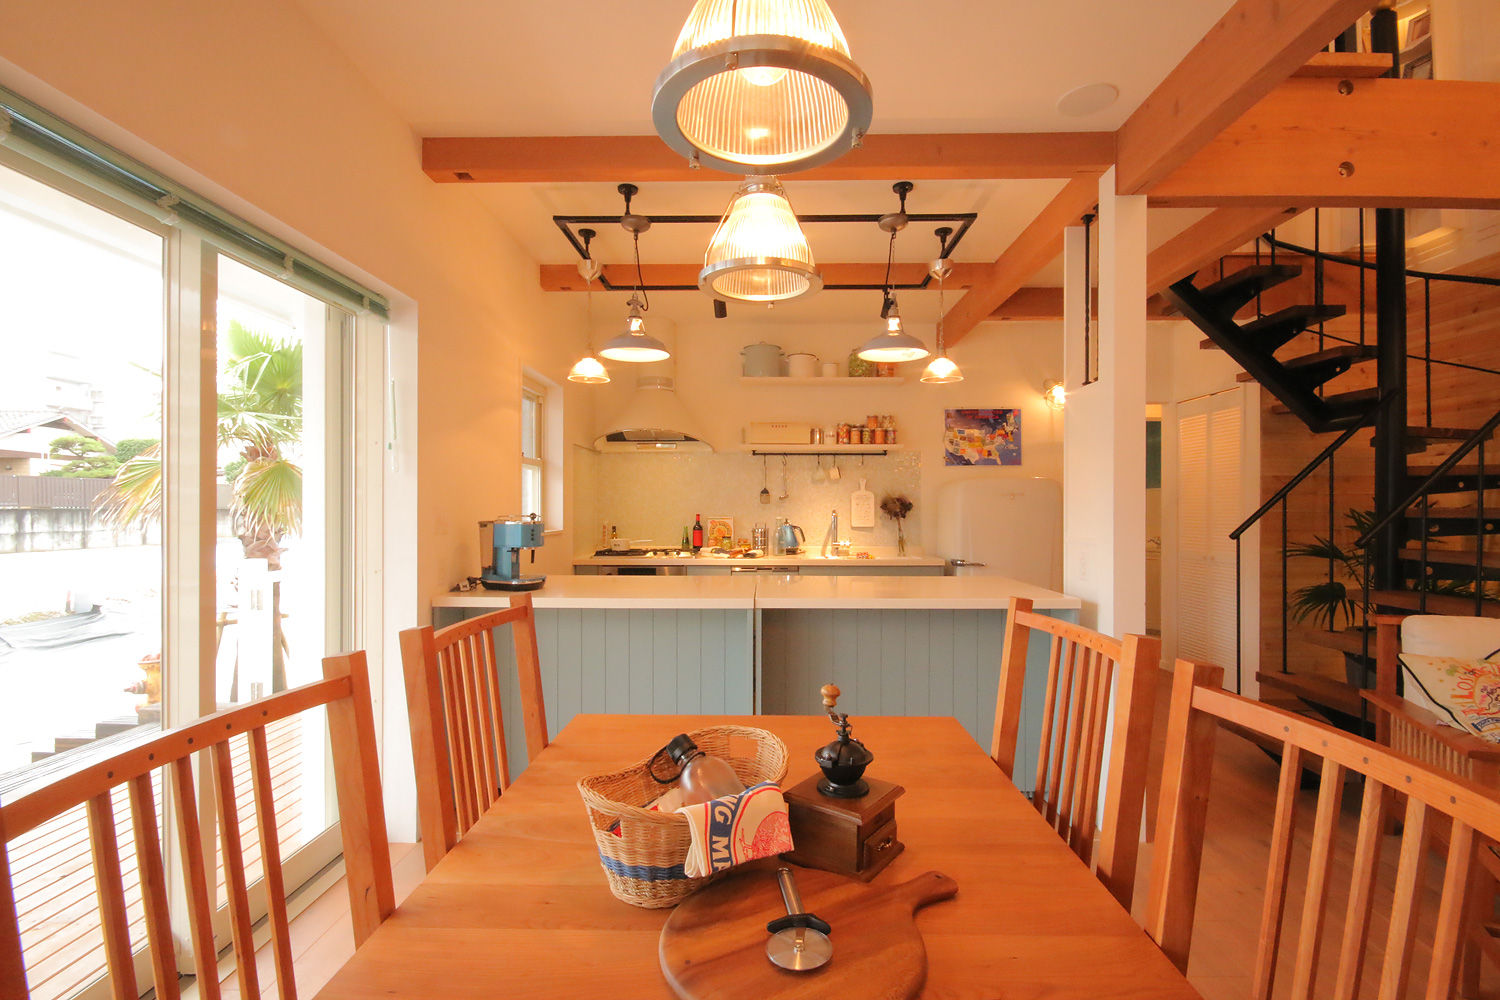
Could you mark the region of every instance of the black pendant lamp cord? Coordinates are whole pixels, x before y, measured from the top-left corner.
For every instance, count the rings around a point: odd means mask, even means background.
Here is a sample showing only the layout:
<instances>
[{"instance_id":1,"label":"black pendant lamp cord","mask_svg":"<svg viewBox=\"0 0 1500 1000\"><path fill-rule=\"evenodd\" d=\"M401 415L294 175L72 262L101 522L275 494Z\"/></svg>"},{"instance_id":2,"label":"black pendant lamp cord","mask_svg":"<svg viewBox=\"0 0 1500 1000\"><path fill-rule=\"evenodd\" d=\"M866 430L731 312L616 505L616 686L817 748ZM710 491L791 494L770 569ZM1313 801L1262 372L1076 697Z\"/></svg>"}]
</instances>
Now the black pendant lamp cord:
<instances>
[{"instance_id":1,"label":"black pendant lamp cord","mask_svg":"<svg viewBox=\"0 0 1500 1000\"><path fill-rule=\"evenodd\" d=\"M894 246L898 232L894 229L890 234L888 253L887 266L883 283L885 287L883 292L884 298L882 313L883 317L888 314L890 306L893 302L891 275L893 264Z\"/></svg>"},{"instance_id":2,"label":"black pendant lamp cord","mask_svg":"<svg viewBox=\"0 0 1500 1000\"><path fill-rule=\"evenodd\" d=\"M634 258L637 274L637 295L643 296L642 307L642 312L649 312L650 307L649 298L649 293L645 291L639 249L639 233L633 233Z\"/></svg>"}]
</instances>

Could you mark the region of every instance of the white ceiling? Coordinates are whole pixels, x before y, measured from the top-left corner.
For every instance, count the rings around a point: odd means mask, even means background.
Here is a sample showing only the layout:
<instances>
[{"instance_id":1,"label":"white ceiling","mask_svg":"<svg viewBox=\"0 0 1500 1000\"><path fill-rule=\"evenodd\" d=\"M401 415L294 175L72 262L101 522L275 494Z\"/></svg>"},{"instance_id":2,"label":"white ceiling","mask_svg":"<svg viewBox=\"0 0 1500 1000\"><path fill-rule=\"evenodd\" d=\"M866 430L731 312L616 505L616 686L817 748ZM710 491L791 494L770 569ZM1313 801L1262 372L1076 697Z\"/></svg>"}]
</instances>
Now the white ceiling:
<instances>
[{"instance_id":1,"label":"white ceiling","mask_svg":"<svg viewBox=\"0 0 1500 1000\"><path fill-rule=\"evenodd\" d=\"M691 0L584 0L571 4L508 0L300 0L310 17L340 47L419 136L650 134L650 90L691 7ZM1145 6L1078 0L1007 4L984 0L831 0L856 59L873 83L876 132L952 132L1113 130L1225 12L1232 0L1160 0ZM539 263L573 263L577 258L551 220L552 215L618 214L622 202L613 184L451 185L453 197L477 197ZM979 212L979 218L954 257L963 261L993 261L1060 187L1061 181L920 181L908 202L908 212ZM879 213L895 208L889 182L797 182L794 175L784 179L798 213ZM644 184L633 209L644 214L719 214L734 188L726 183ZM875 226L807 226L815 256L821 261L884 261L885 237ZM640 242L645 263L699 262L712 226L675 225L654 227ZM1114 84L1122 95L1114 106L1081 118L1065 117L1054 106L1063 93L1096 81ZM934 257L933 225L914 224L897 241L897 259L916 262ZM865 314L870 293L823 293L819 318ZM629 240L615 227L603 226L595 255L608 264L629 262ZM1173 235L1201 212L1151 213L1152 244ZM702 311L699 293L671 293L660 298L694 315ZM1036 283L1061 281L1056 263Z\"/></svg>"}]
</instances>

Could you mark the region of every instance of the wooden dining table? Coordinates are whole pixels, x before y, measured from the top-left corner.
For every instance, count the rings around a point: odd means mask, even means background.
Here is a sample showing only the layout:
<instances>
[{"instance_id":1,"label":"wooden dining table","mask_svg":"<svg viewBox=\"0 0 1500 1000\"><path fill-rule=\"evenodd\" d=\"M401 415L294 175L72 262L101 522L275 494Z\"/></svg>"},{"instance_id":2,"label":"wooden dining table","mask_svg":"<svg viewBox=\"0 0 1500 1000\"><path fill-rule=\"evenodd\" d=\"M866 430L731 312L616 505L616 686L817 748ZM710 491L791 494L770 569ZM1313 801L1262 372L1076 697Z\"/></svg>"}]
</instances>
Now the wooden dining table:
<instances>
[{"instance_id":1,"label":"wooden dining table","mask_svg":"<svg viewBox=\"0 0 1500 1000\"><path fill-rule=\"evenodd\" d=\"M616 900L607 887L576 782L584 775L617 770L647 757L677 733L725 723L772 730L785 742L791 758L785 788L814 773L813 751L834 736L827 718L812 716L665 716L581 715L577 715L319 993L321 1000L466 1000L533 998L673 997L658 965L658 938L670 911L643 909ZM956 898L920 909L916 917L929 957L924 997L1068 1000L1072 998L1196 998L1200 996L969 735L950 717L855 717L854 732L875 755L867 773L906 788L896 807L899 836L906 848L873 883L901 882L932 869L944 873L960 886Z\"/></svg>"}]
</instances>

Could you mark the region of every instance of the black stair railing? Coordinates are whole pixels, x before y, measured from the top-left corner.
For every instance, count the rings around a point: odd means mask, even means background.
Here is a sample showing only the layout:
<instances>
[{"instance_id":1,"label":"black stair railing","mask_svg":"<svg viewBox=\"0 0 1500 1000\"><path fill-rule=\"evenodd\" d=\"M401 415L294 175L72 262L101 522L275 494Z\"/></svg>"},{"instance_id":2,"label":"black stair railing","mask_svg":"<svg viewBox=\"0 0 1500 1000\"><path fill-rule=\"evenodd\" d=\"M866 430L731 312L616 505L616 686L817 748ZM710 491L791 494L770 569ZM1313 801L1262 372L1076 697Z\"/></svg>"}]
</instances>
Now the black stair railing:
<instances>
[{"instance_id":1,"label":"black stair railing","mask_svg":"<svg viewBox=\"0 0 1500 1000\"><path fill-rule=\"evenodd\" d=\"M1381 399L1356 423L1349 426L1229 534L1235 545L1236 585L1236 659L1235 670L1236 692L1242 691L1243 648L1243 603L1240 598L1243 570L1243 535L1272 511L1279 507L1281 514L1281 639L1281 673L1288 673L1288 644L1290 609L1290 593L1287 583L1289 537L1288 518L1288 499L1298 487L1324 465L1328 466L1327 486L1328 538L1332 543L1336 526L1336 485L1335 466L1336 454L1361 430L1370 427L1384 410L1403 394L1395 393ZM1336 580L1336 565L1331 557L1328 568L1328 581L1331 586ZM1331 631L1333 619L1331 615L1328 623Z\"/></svg>"},{"instance_id":2,"label":"black stair railing","mask_svg":"<svg viewBox=\"0 0 1500 1000\"><path fill-rule=\"evenodd\" d=\"M1416 568L1415 589L1418 613L1426 613L1428 596L1433 590L1430 519L1432 515L1431 495L1441 489L1473 493L1475 500L1473 523L1474 553L1472 594L1476 615L1483 615L1486 596L1486 571L1484 539L1492 527L1486 516L1485 490L1489 488L1485 452L1486 442L1500 426L1500 411L1496 411L1487 421L1429 473L1402 502L1379 518L1356 542L1356 546L1366 545L1381 530L1420 504L1418 559L1414 561ZM1472 453L1476 456L1474 476L1453 472L1459 463ZM1371 598L1371 568L1368 556L1365 561L1363 601L1368 605Z\"/></svg>"}]
</instances>

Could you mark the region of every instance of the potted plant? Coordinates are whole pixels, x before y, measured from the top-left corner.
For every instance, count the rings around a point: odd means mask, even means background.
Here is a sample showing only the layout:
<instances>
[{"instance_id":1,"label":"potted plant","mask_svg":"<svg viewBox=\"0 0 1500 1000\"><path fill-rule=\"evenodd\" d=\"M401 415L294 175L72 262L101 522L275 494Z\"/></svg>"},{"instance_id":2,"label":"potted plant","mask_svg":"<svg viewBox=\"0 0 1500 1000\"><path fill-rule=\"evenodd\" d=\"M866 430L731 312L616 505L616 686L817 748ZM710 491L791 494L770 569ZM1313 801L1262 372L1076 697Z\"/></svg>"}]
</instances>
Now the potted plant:
<instances>
[{"instance_id":1,"label":"potted plant","mask_svg":"<svg viewBox=\"0 0 1500 1000\"><path fill-rule=\"evenodd\" d=\"M1333 538L1315 536L1312 543L1295 543L1287 546L1285 553L1289 558L1314 558L1331 564L1333 570L1329 579L1297 589L1290 594L1289 611L1297 623L1310 622L1329 631L1336 631L1335 622L1341 614L1346 628L1354 626L1356 609L1360 612L1361 626L1368 611L1357 595L1362 577L1365 548L1353 545L1346 549ZM1345 525L1355 538L1361 537L1374 523L1373 512L1350 507L1345 514Z\"/></svg>"}]
</instances>

